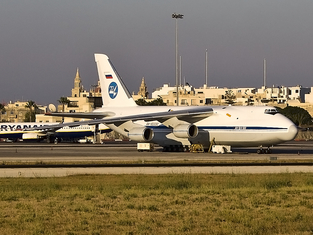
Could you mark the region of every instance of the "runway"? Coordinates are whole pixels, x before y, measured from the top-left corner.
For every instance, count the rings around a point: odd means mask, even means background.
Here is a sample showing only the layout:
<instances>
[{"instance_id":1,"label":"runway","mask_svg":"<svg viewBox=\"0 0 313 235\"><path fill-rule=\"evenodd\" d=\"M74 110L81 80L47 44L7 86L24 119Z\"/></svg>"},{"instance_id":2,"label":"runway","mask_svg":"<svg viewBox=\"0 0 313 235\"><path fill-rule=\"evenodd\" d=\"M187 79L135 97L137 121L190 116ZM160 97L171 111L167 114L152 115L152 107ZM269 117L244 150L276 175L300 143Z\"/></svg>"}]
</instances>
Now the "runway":
<instances>
[{"instance_id":1,"label":"runway","mask_svg":"<svg viewBox=\"0 0 313 235\"><path fill-rule=\"evenodd\" d=\"M14 162L20 164L31 164L29 163L46 164L64 162L87 163L102 163L131 162L135 163L156 162L223 162L232 161L236 162L255 161L271 161L274 159L277 161L302 161L313 162L313 146L312 142L300 142L292 141L283 145L275 146L272 154L255 154L256 148L232 148L233 154L196 153L180 152L176 153L172 152L162 152L161 148L156 148L155 152L138 152L134 143L109 142L102 145L74 144L34 144L12 143L0 143L0 164L6 164ZM0 173L0 177L58 177L79 174L158 174L181 173L221 173L234 174L250 173L259 174L263 173L308 172L313 172L313 166L229 166L225 167L217 166L205 167L207 166L190 167L186 166L184 167L85 167L39 168L11 168L1 169Z\"/></svg>"}]
</instances>

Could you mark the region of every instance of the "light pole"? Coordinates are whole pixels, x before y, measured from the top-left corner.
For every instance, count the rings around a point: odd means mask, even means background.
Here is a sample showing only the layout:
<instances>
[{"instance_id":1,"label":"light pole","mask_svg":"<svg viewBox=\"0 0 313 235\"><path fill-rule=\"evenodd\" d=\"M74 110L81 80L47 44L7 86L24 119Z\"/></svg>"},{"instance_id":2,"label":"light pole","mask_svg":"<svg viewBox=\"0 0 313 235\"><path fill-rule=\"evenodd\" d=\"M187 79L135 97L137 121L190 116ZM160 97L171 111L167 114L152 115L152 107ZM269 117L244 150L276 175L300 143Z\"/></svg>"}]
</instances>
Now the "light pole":
<instances>
[{"instance_id":1,"label":"light pole","mask_svg":"<svg viewBox=\"0 0 313 235\"><path fill-rule=\"evenodd\" d=\"M208 51L206 48L205 59L205 83L207 87L208 84Z\"/></svg>"},{"instance_id":2,"label":"light pole","mask_svg":"<svg viewBox=\"0 0 313 235\"><path fill-rule=\"evenodd\" d=\"M263 64L263 75L264 85L264 89L266 89L266 59L264 59Z\"/></svg>"},{"instance_id":3,"label":"light pole","mask_svg":"<svg viewBox=\"0 0 313 235\"><path fill-rule=\"evenodd\" d=\"M175 33L176 31L176 39L175 43L176 47L176 53L175 57L176 63L176 88L177 102L177 106L179 106L179 102L178 87L178 73L179 75L178 66L178 34L177 23L177 19L183 19L183 15L182 14L178 14L174 13L173 15L172 13L172 18L174 18L176 22Z\"/></svg>"}]
</instances>

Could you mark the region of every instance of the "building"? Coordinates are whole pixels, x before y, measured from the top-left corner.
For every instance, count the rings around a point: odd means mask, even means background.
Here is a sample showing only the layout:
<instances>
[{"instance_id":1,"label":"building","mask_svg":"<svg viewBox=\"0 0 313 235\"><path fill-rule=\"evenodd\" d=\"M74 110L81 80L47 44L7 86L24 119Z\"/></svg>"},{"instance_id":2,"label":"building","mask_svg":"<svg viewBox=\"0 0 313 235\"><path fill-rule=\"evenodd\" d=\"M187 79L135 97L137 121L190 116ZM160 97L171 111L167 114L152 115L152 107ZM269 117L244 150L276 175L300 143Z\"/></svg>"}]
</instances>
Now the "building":
<instances>
[{"instance_id":1,"label":"building","mask_svg":"<svg viewBox=\"0 0 313 235\"><path fill-rule=\"evenodd\" d=\"M312 97L306 95L310 92L310 88L303 88L302 86L288 87L263 87L259 89L255 88L230 88L208 87L205 85L199 88L195 88L189 85L180 86L178 99L179 101L179 105L223 105L227 104L240 105L288 105L294 105L304 103L306 97ZM152 94L152 98L162 97L164 101L167 105L177 105L176 87L171 87L167 84L164 84L164 86L155 90Z\"/></svg>"},{"instance_id":2,"label":"building","mask_svg":"<svg viewBox=\"0 0 313 235\"><path fill-rule=\"evenodd\" d=\"M88 91L85 90L82 84L81 78L80 77L79 70L77 67L76 75L74 79L74 86L71 92L71 96L67 97L67 99L71 102L67 105L64 105L64 109L63 111L63 106L61 103L58 107L58 112L90 112L97 108L101 107L102 105L102 99L101 90L99 82L98 83L98 84Z\"/></svg>"},{"instance_id":3,"label":"building","mask_svg":"<svg viewBox=\"0 0 313 235\"><path fill-rule=\"evenodd\" d=\"M313 87L311 87L310 90L311 91L307 94L305 94L305 103L309 103L313 104Z\"/></svg>"},{"instance_id":4,"label":"building","mask_svg":"<svg viewBox=\"0 0 313 235\"><path fill-rule=\"evenodd\" d=\"M102 107L102 97L100 84L98 81L98 84L93 86L89 91L85 90L82 84L82 81L80 77L79 69L77 67L76 75L74 79L74 85L71 91L71 96L65 97L69 100L69 104L59 104L57 108L57 112L70 112L74 113L79 112L79 113L86 112L92 112L94 109ZM61 117L54 117L42 115L36 115L36 120L39 122L63 122L61 121L67 122L80 121L81 119L68 118L66 116L63 121Z\"/></svg>"},{"instance_id":5,"label":"building","mask_svg":"<svg viewBox=\"0 0 313 235\"><path fill-rule=\"evenodd\" d=\"M266 103L270 103L268 102L279 104L295 104L304 103L305 101L305 96L310 92L310 88L305 88L299 85L298 85L294 87L277 86L279 87L263 87L260 89L258 89L258 94L262 94L262 98L265 104Z\"/></svg>"},{"instance_id":6,"label":"building","mask_svg":"<svg viewBox=\"0 0 313 235\"><path fill-rule=\"evenodd\" d=\"M200 92L200 93L195 90L194 87L186 85L187 86L182 86L178 87L178 97L179 105L185 106L194 105L203 105L205 98L204 94ZM157 92L157 97L153 93L152 98L156 98L162 97L164 103L169 106L176 106L177 104L177 88L175 87L169 87L167 83L162 87L164 88L159 88Z\"/></svg>"},{"instance_id":7,"label":"building","mask_svg":"<svg viewBox=\"0 0 313 235\"><path fill-rule=\"evenodd\" d=\"M179 94L178 101L179 99L179 105L184 105L219 105L228 104L229 100L227 94L231 93L235 96L234 101L237 105L246 105L250 102L252 97L255 93L255 88L234 88L234 89L214 87L208 87L205 85L199 88L195 88L188 84L178 88ZM164 86L155 90L152 94L152 98L162 97L163 101L168 105L177 105L176 87L171 87L167 84L164 84Z\"/></svg>"},{"instance_id":8,"label":"building","mask_svg":"<svg viewBox=\"0 0 313 235\"><path fill-rule=\"evenodd\" d=\"M30 111L29 108L26 108L28 101L18 101L14 102L14 103L10 101L8 104L4 105L4 112L3 110L0 114L0 118L1 122L24 122L25 120L25 115ZM37 108L36 113L45 113L47 110L47 106L37 105Z\"/></svg>"},{"instance_id":9,"label":"building","mask_svg":"<svg viewBox=\"0 0 313 235\"><path fill-rule=\"evenodd\" d=\"M147 86L145 82L145 80L143 76L139 89L139 90L136 96L133 91L132 98L135 100L142 99L146 99L150 98L148 96L149 94Z\"/></svg>"}]
</instances>

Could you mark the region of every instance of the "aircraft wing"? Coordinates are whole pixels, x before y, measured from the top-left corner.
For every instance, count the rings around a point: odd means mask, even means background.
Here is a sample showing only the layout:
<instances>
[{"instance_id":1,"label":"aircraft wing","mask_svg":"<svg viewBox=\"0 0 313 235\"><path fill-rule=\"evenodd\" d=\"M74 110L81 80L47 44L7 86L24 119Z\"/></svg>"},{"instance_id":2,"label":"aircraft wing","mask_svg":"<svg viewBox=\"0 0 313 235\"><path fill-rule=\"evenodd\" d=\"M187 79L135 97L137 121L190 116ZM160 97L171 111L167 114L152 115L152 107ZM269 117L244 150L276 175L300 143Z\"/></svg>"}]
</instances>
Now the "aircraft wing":
<instances>
[{"instance_id":1,"label":"aircraft wing","mask_svg":"<svg viewBox=\"0 0 313 235\"><path fill-rule=\"evenodd\" d=\"M80 118L97 119L101 119L105 117L113 116L115 114L112 112L87 112L85 113L47 113L44 115L51 116L68 117L76 118Z\"/></svg>"},{"instance_id":2,"label":"aircraft wing","mask_svg":"<svg viewBox=\"0 0 313 235\"><path fill-rule=\"evenodd\" d=\"M125 122L130 121L139 121L137 120L151 121L156 120L162 123L170 119L175 117L179 120L186 121L192 123L203 119L213 114L213 109L209 107L193 107L188 109L178 110L174 110L169 109L168 111L164 112L150 113L131 115L124 116L118 117L112 117L100 119L96 119L84 121L76 122L62 123L54 125L49 125L27 129L30 130L54 130L59 129L66 126L73 127L81 125L87 125L108 124L112 124L119 125Z\"/></svg>"},{"instance_id":3,"label":"aircraft wing","mask_svg":"<svg viewBox=\"0 0 313 235\"><path fill-rule=\"evenodd\" d=\"M192 123L203 119L213 114L213 109L209 107L194 107L190 108L181 110L175 110L169 109L169 110L165 112L161 112L144 114L140 114L128 116L121 118L120 122L131 120L135 121L139 120L150 121L156 120L162 123L167 120L172 118L175 117L179 120L186 121Z\"/></svg>"}]
</instances>

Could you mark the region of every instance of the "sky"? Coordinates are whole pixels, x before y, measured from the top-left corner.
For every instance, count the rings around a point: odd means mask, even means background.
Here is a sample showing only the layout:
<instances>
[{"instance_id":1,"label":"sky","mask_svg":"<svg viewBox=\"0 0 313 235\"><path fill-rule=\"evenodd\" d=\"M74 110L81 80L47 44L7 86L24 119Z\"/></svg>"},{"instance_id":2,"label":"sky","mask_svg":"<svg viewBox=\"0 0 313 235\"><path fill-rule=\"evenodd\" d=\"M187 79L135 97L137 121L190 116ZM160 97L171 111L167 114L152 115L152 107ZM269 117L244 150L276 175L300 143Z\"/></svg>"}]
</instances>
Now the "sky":
<instances>
[{"instance_id":1,"label":"sky","mask_svg":"<svg viewBox=\"0 0 313 235\"><path fill-rule=\"evenodd\" d=\"M178 50L182 60L182 78L192 86L199 87L205 83L205 51L208 50L208 86L227 87L261 87L263 83L263 59L267 60L267 86L292 86L301 85L305 87L313 87L313 0L307 0L160 0L156 1L138 0L55 0L51 1L45 0L1 0L0 8L0 102L32 100L41 105L56 104L60 96L70 96L78 66L84 89L89 90L98 80L97 68L94 59L94 52L107 54L118 71L130 92L138 92L143 76L150 92L166 83L175 86L175 20L171 18L173 13L179 13L185 16L177 21L178 29Z\"/></svg>"}]
</instances>

